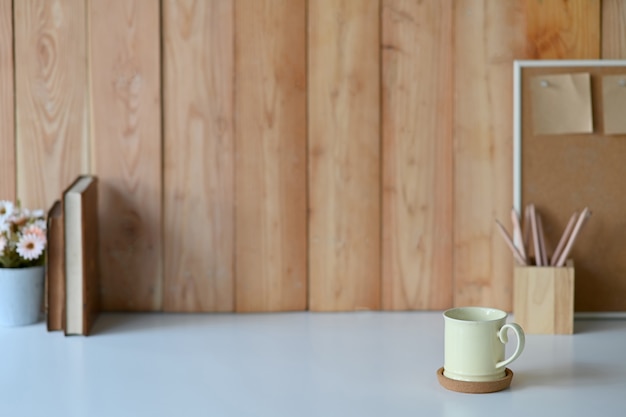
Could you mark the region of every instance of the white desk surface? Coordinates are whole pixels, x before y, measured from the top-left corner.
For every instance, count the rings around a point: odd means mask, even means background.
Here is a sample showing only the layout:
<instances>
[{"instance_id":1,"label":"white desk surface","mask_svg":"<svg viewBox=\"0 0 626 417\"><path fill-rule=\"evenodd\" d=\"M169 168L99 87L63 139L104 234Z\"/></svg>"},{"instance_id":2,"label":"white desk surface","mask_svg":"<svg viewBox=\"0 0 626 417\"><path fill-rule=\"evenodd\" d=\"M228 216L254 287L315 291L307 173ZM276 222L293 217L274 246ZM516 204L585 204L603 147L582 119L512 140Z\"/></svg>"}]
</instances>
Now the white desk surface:
<instances>
[{"instance_id":1,"label":"white desk surface","mask_svg":"<svg viewBox=\"0 0 626 417\"><path fill-rule=\"evenodd\" d=\"M526 349L520 358L509 366L515 373L510 389L493 394L463 394L445 390L437 382L436 371L443 363L443 320L440 312L397 312L321 313L298 312L266 314L205 314L102 314L96 323L94 336L65 338L61 333L47 333L43 323L19 328L0 328L0 416L24 417L78 416L82 417L165 416L284 416L295 417L318 416L508 416L626 416L626 320L577 320L574 336L550 336L528 335Z\"/></svg>"}]
</instances>

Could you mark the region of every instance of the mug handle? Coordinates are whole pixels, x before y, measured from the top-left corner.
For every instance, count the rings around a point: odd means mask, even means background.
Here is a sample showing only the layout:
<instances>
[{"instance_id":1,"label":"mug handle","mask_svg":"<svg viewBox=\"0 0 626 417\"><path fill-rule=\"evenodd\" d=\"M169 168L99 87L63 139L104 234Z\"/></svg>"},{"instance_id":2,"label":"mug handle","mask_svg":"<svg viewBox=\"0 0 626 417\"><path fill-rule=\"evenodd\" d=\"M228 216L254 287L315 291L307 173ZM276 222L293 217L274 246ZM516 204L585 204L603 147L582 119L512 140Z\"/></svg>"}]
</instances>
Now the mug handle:
<instances>
[{"instance_id":1,"label":"mug handle","mask_svg":"<svg viewBox=\"0 0 626 417\"><path fill-rule=\"evenodd\" d=\"M508 341L508 336L507 331L509 328L513 330L517 337L518 341L517 347L515 351L511 357L505 360L496 363L496 368L500 368L505 366L509 364L519 357L523 350L525 345L525 335L523 329L518 324L514 323L508 323L504 324L498 333L499 340L505 345Z\"/></svg>"}]
</instances>

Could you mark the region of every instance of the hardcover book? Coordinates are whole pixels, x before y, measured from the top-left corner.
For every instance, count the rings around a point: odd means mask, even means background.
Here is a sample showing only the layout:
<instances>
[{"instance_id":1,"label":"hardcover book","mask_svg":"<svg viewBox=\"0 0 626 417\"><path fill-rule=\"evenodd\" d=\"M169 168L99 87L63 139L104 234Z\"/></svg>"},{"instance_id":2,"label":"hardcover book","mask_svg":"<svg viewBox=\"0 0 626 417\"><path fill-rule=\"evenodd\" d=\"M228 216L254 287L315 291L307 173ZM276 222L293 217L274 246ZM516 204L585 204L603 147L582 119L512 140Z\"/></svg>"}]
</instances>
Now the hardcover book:
<instances>
[{"instance_id":1,"label":"hardcover book","mask_svg":"<svg viewBox=\"0 0 626 417\"><path fill-rule=\"evenodd\" d=\"M91 329L99 310L98 228L98 178L90 174L79 177L65 192L63 198L63 206L65 229L65 281L66 285L65 310L65 335L88 335Z\"/></svg>"},{"instance_id":2,"label":"hardcover book","mask_svg":"<svg viewBox=\"0 0 626 417\"><path fill-rule=\"evenodd\" d=\"M52 331L63 330L64 326L65 300L65 255L63 211L61 200L56 200L48 212L47 219L47 232L48 250L46 259L45 304L47 330Z\"/></svg>"}]
</instances>

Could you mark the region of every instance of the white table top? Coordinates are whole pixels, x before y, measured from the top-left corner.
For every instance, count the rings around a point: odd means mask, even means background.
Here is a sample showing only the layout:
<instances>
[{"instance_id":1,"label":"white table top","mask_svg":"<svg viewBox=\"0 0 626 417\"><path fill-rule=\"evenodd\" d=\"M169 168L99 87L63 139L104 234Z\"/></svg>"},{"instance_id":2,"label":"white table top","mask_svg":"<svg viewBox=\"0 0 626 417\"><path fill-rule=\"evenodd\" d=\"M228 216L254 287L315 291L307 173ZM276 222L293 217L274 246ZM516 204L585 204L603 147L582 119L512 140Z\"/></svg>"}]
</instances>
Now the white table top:
<instances>
[{"instance_id":1,"label":"white table top","mask_svg":"<svg viewBox=\"0 0 626 417\"><path fill-rule=\"evenodd\" d=\"M577 320L574 336L550 336L528 335L525 352L510 367L515 373L510 389L493 394L463 394L445 390L437 382L436 371L443 363L443 320L440 312L397 312L321 313L300 312L271 314L208 314L204 315L164 314L102 314L96 323L94 336L65 338L59 333L47 333L43 323L19 328L0 328L0 416L90 416L276 416L473 416L494 415L515 416L624 416L626 412L626 320Z\"/></svg>"}]
</instances>

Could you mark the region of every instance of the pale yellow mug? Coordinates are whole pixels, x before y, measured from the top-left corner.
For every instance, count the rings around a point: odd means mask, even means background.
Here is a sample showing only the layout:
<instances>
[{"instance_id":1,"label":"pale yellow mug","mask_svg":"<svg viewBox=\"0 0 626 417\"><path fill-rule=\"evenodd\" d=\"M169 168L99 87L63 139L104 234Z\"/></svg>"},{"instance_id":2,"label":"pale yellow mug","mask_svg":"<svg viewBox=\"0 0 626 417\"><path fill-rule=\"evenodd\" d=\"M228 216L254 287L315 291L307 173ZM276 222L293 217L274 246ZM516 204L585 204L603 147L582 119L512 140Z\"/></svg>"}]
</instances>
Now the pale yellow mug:
<instances>
[{"instance_id":1,"label":"pale yellow mug","mask_svg":"<svg viewBox=\"0 0 626 417\"><path fill-rule=\"evenodd\" d=\"M522 327L515 323L506 323L507 313L501 310L483 307L460 307L447 310L443 313L444 317L444 374L447 378L464 381L471 381L480 382L497 380L504 377L506 366L518 358L524 349L525 337ZM512 356L505 360L505 345L508 341L507 333L510 328L516 335L518 340L517 346Z\"/></svg>"}]
</instances>

